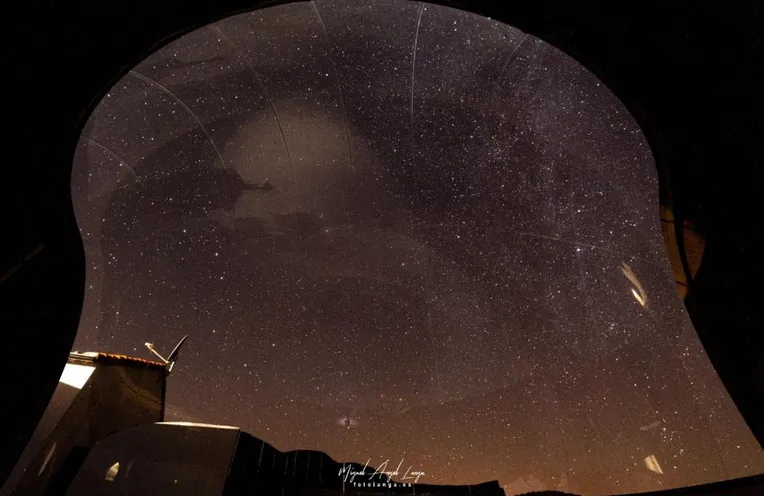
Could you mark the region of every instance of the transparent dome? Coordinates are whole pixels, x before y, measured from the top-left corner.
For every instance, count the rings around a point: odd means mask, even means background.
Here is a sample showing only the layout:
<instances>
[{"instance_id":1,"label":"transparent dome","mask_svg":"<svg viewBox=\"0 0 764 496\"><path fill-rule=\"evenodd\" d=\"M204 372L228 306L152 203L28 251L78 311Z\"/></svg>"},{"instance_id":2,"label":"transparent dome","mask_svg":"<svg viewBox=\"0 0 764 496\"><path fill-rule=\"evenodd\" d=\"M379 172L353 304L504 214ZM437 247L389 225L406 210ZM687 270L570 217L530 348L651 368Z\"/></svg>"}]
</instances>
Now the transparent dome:
<instances>
[{"instance_id":1,"label":"transparent dome","mask_svg":"<svg viewBox=\"0 0 764 496\"><path fill-rule=\"evenodd\" d=\"M115 85L93 113L83 133L74 160L71 191L87 254L87 294L75 347L142 355L145 340L167 349L185 334L191 335L168 385L168 419L234 424L281 449L316 449L342 461L409 467L427 484L467 484L498 480L508 494L547 488L594 495L665 489L764 472L764 454L724 390L699 341L675 288L659 227L657 171L643 134L622 103L585 68L557 49L508 25L450 8L403 1L343 2L332 0L279 6L231 17L188 34L151 55Z\"/></svg>"}]
</instances>

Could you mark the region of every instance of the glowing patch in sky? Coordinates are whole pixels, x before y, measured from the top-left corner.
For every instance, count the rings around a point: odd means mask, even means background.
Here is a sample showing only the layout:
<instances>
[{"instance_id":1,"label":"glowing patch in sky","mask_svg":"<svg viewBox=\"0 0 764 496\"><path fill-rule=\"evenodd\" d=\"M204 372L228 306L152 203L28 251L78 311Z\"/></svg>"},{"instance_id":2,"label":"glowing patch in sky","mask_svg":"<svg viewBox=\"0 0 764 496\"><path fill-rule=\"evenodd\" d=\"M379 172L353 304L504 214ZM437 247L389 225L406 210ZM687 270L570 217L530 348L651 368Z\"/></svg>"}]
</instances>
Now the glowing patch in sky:
<instances>
[{"instance_id":1,"label":"glowing patch in sky","mask_svg":"<svg viewBox=\"0 0 764 496\"><path fill-rule=\"evenodd\" d=\"M105 477L105 481L106 480L111 482L115 480L119 472L120 464L121 463L117 462L110 466L106 473Z\"/></svg>"},{"instance_id":2,"label":"glowing patch in sky","mask_svg":"<svg viewBox=\"0 0 764 496\"><path fill-rule=\"evenodd\" d=\"M337 424L343 427L349 428L358 426L358 421L354 418L347 416L339 419L338 418Z\"/></svg>"},{"instance_id":3,"label":"glowing patch in sky","mask_svg":"<svg viewBox=\"0 0 764 496\"><path fill-rule=\"evenodd\" d=\"M643 307L646 305L646 301L636 290L632 288L631 291L635 298Z\"/></svg>"},{"instance_id":4,"label":"glowing patch in sky","mask_svg":"<svg viewBox=\"0 0 764 496\"><path fill-rule=\"evenodd\" d=\"M647 296L641 284L632 270L626 263L622 263L622 272L627 278L636 288L631 288L632 293L641 306L646 307L647 305Z\"/></svg>"},{"instance_id":5,"label":"glowing patch in sky","mask_svg":"<svg viewBox=\"0 0 764 496\"><path fill-rule=\"evenodd\" d=\"M658 474L662 474L664 473L662 469L655 456L656 455L650 455L644 459L644 463L649 470Z\"/></svg>"}]
</instances>

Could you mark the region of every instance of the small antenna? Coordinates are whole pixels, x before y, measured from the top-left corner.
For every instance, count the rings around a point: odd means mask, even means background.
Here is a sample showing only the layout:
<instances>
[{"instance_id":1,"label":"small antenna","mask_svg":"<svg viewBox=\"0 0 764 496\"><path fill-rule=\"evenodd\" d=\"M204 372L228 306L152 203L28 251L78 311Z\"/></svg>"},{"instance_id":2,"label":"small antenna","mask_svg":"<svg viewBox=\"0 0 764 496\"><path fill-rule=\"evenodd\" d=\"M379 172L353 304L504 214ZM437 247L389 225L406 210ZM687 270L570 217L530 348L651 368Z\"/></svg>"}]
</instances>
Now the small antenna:
<instances>
[{"instance_id":1,"label":"small antenna","mask_svg":"<svg viewBox=\"0 0 764 496\"><path fill-rule=\"evenodd\" d=\"M159 353L155 349L153 343L147 342L145 344L146 348L159 358L165 365L167 373L170 374L174 366L178 359L179 350L186 340L188 339L188 334L181 339L175 347L167 358L165 358Z\"/></svg>"}]
</instances>

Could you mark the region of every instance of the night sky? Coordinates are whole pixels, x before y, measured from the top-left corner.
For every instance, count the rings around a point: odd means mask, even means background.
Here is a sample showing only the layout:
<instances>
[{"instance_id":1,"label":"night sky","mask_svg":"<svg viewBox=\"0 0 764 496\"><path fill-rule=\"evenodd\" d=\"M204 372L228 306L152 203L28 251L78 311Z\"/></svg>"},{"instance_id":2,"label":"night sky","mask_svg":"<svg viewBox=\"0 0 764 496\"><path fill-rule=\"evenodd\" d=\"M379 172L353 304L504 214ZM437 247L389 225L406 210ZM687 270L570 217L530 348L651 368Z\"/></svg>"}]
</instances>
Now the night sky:
<instances>
[{"instance_id":1,"label":"night sky","mask_svg":"<svg viewBox=\"0 0 764 496\"><path fill-rule=\"evenodd\" d=\"M675 288L659 227L657 175L651 152L636 122L613 94L580 64L550 45L504 24L456 10L413 2L340 2L335 0L287 5L235 16L190 33L144 60L112 88L88 121L73 161L72 192L88 263L85 302L75 348L152 357L142 344L148 340L166 354L185 333L191 335L168 382L168 411L172 419L234 424L282 449L319 449L339 461L402 464L426 472L419 482L466 484L498 479L508 493L546 487L592 495L655 490L764 472L764 454L730 401L699 342ZM644 459L654 454L664 474L652 473Z\"/></svg>"}]
</instances>

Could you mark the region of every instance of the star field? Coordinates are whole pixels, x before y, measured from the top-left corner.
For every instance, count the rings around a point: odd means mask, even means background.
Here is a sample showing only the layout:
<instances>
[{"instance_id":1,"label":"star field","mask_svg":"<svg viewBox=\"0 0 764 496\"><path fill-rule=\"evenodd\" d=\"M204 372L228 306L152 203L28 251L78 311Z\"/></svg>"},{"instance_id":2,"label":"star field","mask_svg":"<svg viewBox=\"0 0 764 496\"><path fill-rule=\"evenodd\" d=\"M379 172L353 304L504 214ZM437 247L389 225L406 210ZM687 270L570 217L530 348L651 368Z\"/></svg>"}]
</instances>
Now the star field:
<instances>
[{"instance_id":1,"label":"star field","mask_svg":"<svg viewBox=\"0 0 764 496\"><path fill-rule=\"evenodd\" d=\"M168 351L185 333L191 335L168 382L168 415L176 419L234 424L282 449L319 449L337 460L408 465L425 472L421 482L466 484L498 479L509 493L545 487L592 495L665 489L764 472L764 455L724 390L700 344L675 289L659 229L657 176L649 148L633 117L605 85L564 53L507 25L456 10L409 1L341 2L332 0L286 5L234 16L186 35L145 59L111 89L87 122L74 161L71 190L88 262L85 302L75 348L148 356L144 341ZM650 472L643 460L654 454L664 473Z\"/></svg>"}]
</instances>

